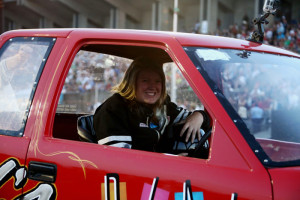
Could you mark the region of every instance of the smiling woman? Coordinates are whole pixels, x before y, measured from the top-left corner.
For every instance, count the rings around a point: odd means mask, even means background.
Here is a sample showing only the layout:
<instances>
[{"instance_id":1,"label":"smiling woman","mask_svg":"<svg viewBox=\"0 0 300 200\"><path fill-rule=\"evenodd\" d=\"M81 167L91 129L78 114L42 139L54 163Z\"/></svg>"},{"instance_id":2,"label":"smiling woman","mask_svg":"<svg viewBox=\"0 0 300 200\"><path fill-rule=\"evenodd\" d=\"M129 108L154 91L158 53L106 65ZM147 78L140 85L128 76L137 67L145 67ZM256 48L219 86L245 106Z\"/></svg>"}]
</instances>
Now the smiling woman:
<instances>
[{"instance_id":1,"label":"smiling woman","mask_svg":"<svg viewBox=\"0 0 300 200\"><path fill-rule=\"evenodd\" d=\"M165 87L161 87L165 82L165 78L162 70L163 69L159 70L159 66L155 68L155 64L153 64L152 69L145 69L140 71L137 78L136 79L136 99L137 101L149 104L154 104L159 101L161 97L165 98L166 94L165 93ZM152 62L147 62L147 64L151 63Z\"/></svg>"},{"instance_id":2,"label":"smiling woman","mask_svg":"<svg viewBox=\"0 0 300 200\"><path fill-rule=\"evenodd\" d=\"M137 89L136 97L137 101L144 102L149 104L153 104L158 101L161 95L162 83L162 81L159 75L154 72L150 71L142 71L139 76L137 80Z\"/></svg>"},{"instance_id":3,"label":"smiling woman","mask_svg":"<svg viewBox=\"0 0 300 200\"><path fill-rule=\"evenodd\" d=\"M130 66L125 73L123 80L118 85L113 88L114 94L107 100L96 110L93 123L97 138L98 144L103 144L112 146L158 152L171 153L174 145L174 135L169 133L172 125L185 119L185 124L181 130L180 137L186 130L186 142L190 139L192 143L196 136L200 141L200 128L208 129L209 123L208 117L204 111L194 112L193 113L171 102L166 92L165 77L162 66L150 59L145 57L136 59Z\"/></svg>"}]
</instances>

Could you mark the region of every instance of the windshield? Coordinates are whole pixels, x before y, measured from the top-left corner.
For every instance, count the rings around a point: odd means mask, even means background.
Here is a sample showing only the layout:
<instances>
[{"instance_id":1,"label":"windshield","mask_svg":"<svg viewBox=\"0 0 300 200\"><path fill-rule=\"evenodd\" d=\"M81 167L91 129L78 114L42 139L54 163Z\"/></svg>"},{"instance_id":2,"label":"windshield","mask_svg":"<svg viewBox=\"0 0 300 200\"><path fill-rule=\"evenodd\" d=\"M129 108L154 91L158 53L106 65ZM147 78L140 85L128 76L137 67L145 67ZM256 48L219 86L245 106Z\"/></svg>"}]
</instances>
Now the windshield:
<instances>
[{"instance_id":1,"label":"windshield","mask_svg":"<svg viewBox=\"0 0 300 200\"><path fill-rule=\"evenodd\" d=\"M257 155L265 165L283 165L299 163L300 153L300 59L286 56L240 50L224 49L211 49L205 48L187 47L185 50L215 93L229 115L235 123L256 154L258 149L262 149L264 153Z\"/></svg>"}]
</instances>

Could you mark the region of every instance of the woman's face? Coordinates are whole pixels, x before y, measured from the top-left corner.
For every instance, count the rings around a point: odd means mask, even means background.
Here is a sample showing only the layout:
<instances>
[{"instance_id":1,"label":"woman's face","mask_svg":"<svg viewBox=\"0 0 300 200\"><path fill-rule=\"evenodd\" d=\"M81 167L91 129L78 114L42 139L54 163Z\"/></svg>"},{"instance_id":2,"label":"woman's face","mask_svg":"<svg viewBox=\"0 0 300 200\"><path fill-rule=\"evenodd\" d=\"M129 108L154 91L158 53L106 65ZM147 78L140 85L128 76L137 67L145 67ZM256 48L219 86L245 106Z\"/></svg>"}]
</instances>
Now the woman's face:
<instances>
[{"instance_id":1,"label":"woman's face","mask_svg":"<svg viewBox=\"0 0 300 200\"><path fill-rule=\"evenodd\" d=\"M153 104L157 102L161 95L162 85L162 80L158 73L148 70L143 70L138 74L136 84L136 97L137 101L144 103L151 104Z\"/></svg>"}]
</instances>

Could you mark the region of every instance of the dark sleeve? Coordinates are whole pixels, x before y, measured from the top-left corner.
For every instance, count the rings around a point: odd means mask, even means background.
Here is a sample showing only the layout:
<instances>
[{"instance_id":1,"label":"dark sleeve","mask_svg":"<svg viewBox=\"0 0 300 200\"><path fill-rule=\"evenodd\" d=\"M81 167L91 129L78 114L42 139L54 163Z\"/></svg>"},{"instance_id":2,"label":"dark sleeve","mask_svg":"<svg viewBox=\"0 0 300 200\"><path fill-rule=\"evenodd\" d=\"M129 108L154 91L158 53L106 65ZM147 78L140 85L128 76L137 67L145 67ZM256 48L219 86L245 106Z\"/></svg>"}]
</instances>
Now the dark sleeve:
<instances>
[{"instance_id":1,"label":"dark sleeve","mask_svg":"<svg viewBox=\"0 0 300 200\"><path fill-rule=\"evenodd\" d=\"M204 119L201 127L206 133L210 128L211 124L210 123L210 118L206 111L202 110L196 110L193 112L200 112L202 115Z\"/></svg>"},{"instance_id":2,"label":"dark sleeve","mask_svg":"<svg viewBox=\"0 0 300 200\"><path fill-rule=\"evenodd\" d=\"M181 107L177 106L178 105L172 102L171 101L169 96L167 96L165 103L167 106L167 114L170 118L170 124L174 124L179 122L183 120L193 112L189 112L188 110Z\"/></svg>"},{"instance_id":3,"label":"dark sleeve","mask_svg":"<svg viewBox=\"0 0 300 200\"><path fill-rule=\"evenodd\" d=\"M100 144L126 148L131 148L132 144L132 137L130 134L128 119L127 107L125 102L119 101L114 98L110 98L98 109L96 111L94 115L94 127L99 145Z\"/></svg>"}]
</instances>

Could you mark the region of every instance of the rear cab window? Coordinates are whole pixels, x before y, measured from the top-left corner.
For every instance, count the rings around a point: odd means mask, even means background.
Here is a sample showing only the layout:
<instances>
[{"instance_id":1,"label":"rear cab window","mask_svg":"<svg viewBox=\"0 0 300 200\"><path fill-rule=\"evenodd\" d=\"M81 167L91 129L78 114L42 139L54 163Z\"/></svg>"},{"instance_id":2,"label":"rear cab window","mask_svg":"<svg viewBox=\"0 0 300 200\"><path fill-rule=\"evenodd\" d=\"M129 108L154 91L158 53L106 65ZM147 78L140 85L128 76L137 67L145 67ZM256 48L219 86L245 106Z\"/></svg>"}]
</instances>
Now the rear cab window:
<instances>
[{"instance_id":1,"label":"rear cab window","mask_svg":"<svg viewBox=\"0 0 300 200\"><path fill-rule=\"evenodd\" d=\"M46 61L55 41L55 38L29 37L16 37L9 40L4 44L0 51L0 129L0 134L14 136L22 136L23 134L27 118L35 90L40 76Z\"/></svg>"}]
</instances>

